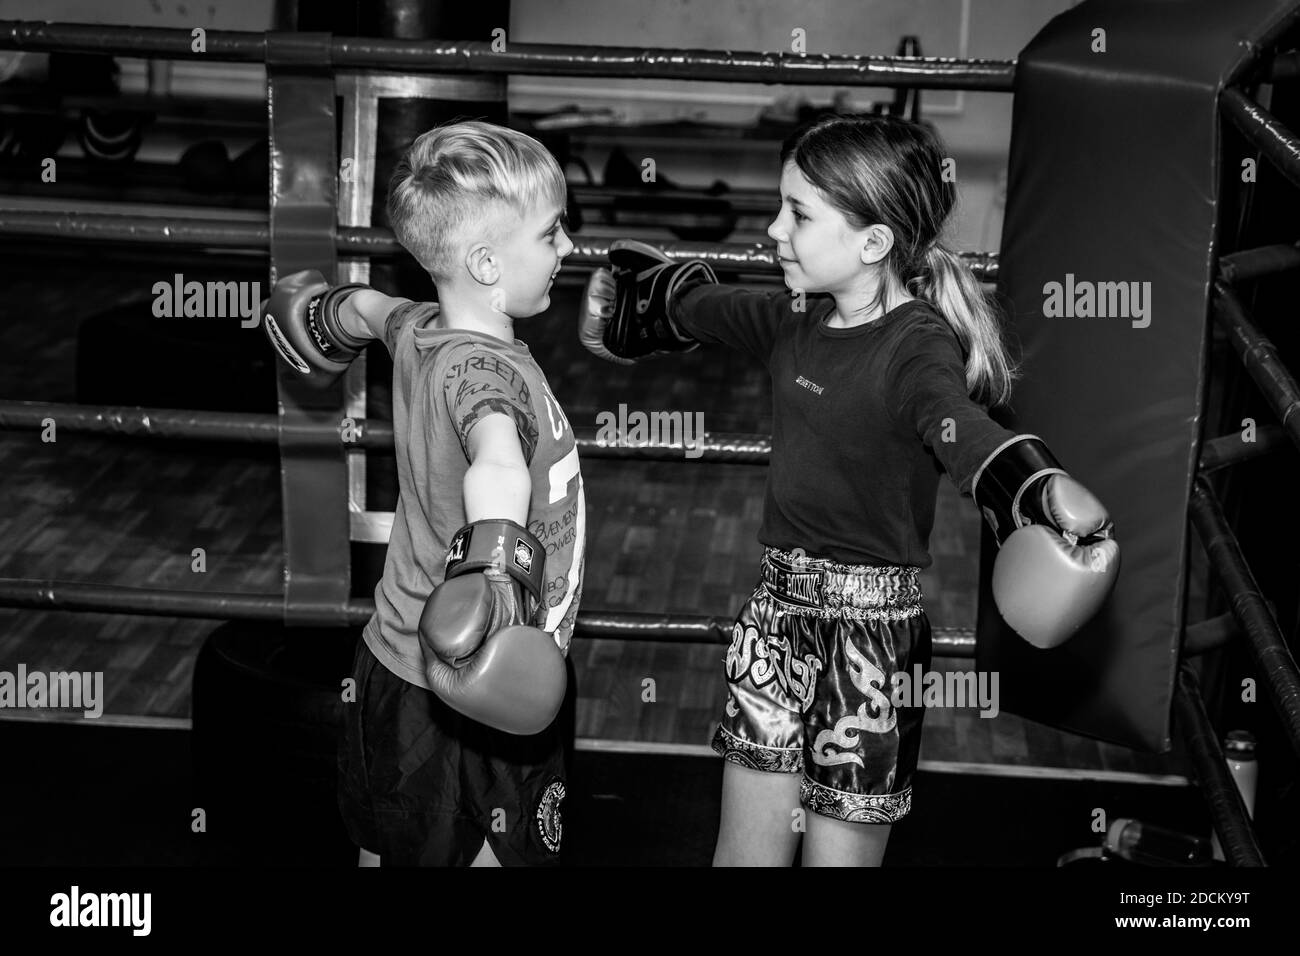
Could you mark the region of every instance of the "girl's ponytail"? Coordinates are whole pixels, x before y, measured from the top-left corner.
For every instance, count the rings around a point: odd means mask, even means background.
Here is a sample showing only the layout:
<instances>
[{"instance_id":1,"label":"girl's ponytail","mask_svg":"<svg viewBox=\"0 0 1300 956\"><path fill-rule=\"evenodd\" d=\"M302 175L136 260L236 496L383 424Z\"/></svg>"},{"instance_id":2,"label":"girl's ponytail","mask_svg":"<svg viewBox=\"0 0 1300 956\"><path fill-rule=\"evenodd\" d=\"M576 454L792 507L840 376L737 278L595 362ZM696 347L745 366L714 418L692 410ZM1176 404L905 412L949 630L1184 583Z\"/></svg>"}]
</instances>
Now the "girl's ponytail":
<instances>
[{"instance_id":1,"label":"girl's ponytail","mask_svg":"<svg viewBox=\"0 0 1300 956\"><path fill-rule=\"evenodd\" d=\"M1008 402L1017 374L1002 343L998 312L969 267L958 255L936 241L923 252L921 275L908 281L909 292L933 305L953 329L965 354L966 383L970 393L977 401L994 406Z\"/></svg>"}]
</instances>

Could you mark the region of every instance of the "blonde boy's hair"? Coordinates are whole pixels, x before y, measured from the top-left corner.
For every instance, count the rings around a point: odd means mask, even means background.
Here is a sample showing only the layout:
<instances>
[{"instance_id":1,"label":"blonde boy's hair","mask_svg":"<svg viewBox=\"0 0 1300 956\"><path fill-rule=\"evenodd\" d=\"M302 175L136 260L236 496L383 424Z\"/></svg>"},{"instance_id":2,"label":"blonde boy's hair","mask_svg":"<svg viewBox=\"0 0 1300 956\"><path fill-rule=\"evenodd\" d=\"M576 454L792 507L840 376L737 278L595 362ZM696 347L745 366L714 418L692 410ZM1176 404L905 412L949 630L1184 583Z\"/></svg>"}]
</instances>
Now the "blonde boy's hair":
<instances>
[{"instance_id":1,"label":"blonde boy's hair","mask_svg":"<svg viewBox=\"0 0 1300 956\"><path fill-rule=\"evenodd\" d=\"M465 121L437 127L419 136L408 149L391 176L387 206L390 222L399 241L438 282L453 274L465 225L489 220L493 212L509 211L521 216L543 204L564 209L566 197L565 176L553 156L535 139L518 131L480 121Z\"/></svg>"}]
</instances>

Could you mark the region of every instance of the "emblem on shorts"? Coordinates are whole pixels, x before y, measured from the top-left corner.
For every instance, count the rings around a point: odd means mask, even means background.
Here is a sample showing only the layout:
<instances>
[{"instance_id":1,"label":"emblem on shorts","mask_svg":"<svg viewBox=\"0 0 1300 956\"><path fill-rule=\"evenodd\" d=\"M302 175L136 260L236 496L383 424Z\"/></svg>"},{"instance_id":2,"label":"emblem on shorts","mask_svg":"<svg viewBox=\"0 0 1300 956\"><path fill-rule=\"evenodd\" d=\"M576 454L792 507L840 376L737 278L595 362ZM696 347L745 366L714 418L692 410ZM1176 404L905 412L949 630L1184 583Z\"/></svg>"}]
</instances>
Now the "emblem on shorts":
<instances>
[{"instance_id":1,"label":"emblem on shorts","mask_svg":"<svg viewBox=\"0 0 1300 956\"><path fill-rule=\"evenodd\" d=\"M778 600L797 606L812 609L820 608L824 605L823 584L823 575L818 571L806 572L781 570L776 578L775 595Z\"/></svg>"},{"instance_id":2,"label":"emblem on shorts","mask_svg":"<svg viewBox=\"0 0 1300 956\"><path fill-rule=\"evenodd\" d=\"M264 326L273 345L285 360L298 371L303 374L310 374L310 368L306 363L287 341L272 316L268 313L264 317Z\"/></svg>"},{"instance_id":3,"label":"emblem on shorts","mask_svg":"<svg viewBox=\"0 0 1300 956\"><path fill-rule=\"evenodd\" d=\"M559 851L562 837L562 823L561 804L566 794L565 786L561 781L555 780L545 790L538 805L536 816L538 831L543 843L548 851L554 853Z\"/></svg>"},{"instance_id":4,"label":"emblem on shorts","mask_svg":"<svg viewBox=\"0 0 1300 956\"><path fill-rule=\"evenodd\" d=\"M743 625L739 620L733 627L733 636L725 661L725 671L729 685L743 685L747 683L758 689L772 683L782 692L796 698L801 712L811 705L818 674L825 668L823 662L813 654L798 655L791 646L788 638L779 634L765 634L752 624Z\"/></svg>"},{"instance_id":5,"label":"emblem on shorts","mask_svg":"<svg viewBox=\"0 0 1300 956\"><path fill-rule=\"evenodd\" d=\"M534 549L521 539L517 539L514 552L514 563L525 573L530 575L534 554Z\"/></svg>"}]
</instances>

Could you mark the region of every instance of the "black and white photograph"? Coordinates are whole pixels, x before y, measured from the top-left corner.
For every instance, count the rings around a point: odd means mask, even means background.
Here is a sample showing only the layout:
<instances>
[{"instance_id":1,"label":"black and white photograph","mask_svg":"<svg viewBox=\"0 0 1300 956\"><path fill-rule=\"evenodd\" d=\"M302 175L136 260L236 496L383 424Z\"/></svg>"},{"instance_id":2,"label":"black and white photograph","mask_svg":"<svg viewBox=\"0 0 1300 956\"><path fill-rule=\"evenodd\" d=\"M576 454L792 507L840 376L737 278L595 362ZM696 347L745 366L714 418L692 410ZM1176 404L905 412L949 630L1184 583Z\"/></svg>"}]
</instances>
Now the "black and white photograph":
<instances>
[{"instance_id":1,"label":"black and white photograph","mask_svg":"<svg viewBox=\"0 0 1300 956\"><path fill-rule=\"evenodd\" d=\"M562 914L584 944L619 946L655 928L700 947L726 925L702 906L798 926L802 946L859 911L870 947L978 926L989 946L1042 937L1249 946L1245 931L1290 927L1284 872L1300 864L1300 95L1300 1L1242 0L1 0L0 52L0 922L15 941L256 938L380 941L428 906L496 933ZM828 868L839 887L743 870ZM518 877L457 875L459 868L516 868Z\"/></svg>"}]
</instances>

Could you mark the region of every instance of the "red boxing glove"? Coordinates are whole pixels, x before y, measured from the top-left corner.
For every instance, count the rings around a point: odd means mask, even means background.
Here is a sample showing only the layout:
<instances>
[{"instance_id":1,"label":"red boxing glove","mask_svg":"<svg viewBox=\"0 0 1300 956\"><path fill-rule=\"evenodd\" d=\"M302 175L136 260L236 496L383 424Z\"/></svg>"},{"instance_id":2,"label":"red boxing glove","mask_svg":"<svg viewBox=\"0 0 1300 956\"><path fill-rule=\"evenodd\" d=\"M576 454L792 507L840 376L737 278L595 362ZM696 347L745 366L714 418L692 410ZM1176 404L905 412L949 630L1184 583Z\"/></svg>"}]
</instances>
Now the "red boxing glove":
<instances>
[{"instance_id":1,"label":"red boxing glove","mask_svg":"<svg viewBox=\"0 0 1300 956\"><path fill-rule=\"evenodd\" d=\"M997 537L1000 546L993 567L992 594L1003 619L1022 637L1038 648L1060 646L1093 617L1110 594L1118 577L1120 553L1109 514L1099 500L1063 470L1039 438L1022 434L995 451L975 475L971 494Z\"/></svg>"},{"instance_id":2,"label":"red boxing glove","mask_svg":"<svg viewBox=\"0 0 1300 956\"><path fill-rule=\"evenodd\" d=\"M529 624L542 592L545 549L527 530L510 520L488 520L471 523L457 532L448 550L445 580L430 595L418 625L426 674L435 693L453 709L484 724L509 733L525 735L543 732L557 716L567 689L567 677L562 654L551 635Z\"/></svg>"},{"instance_id":3,"label":"red boxing glove","mask_svg":"<svg viewBox=\"0 0 1300 956\"><path fill-rule=\"evenodd\" d=\"M275 285L269 298L262 303L263 327L269 340L285 363L317 386L324 387L342 375L367 342L348 333L339 323L338 309L353 292L369 287L359 284L331 287L317 270L304 270L281 278Z\"/></svg>"}]
</instances>

